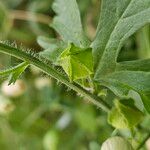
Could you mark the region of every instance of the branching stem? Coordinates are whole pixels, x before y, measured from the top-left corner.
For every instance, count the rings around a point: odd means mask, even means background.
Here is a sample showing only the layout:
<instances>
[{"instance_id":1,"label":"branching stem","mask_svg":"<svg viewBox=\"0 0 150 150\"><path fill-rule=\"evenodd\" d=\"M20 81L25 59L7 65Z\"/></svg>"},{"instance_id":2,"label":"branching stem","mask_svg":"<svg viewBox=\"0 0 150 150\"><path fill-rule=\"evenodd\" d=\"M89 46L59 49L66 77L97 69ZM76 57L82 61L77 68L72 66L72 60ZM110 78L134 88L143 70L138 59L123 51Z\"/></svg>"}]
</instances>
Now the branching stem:
<instances>
[{"instance_id":1,"label":"branching stem","mask_svg":"<svg viewBox=\"0 0 150 150\"><path fill-rule=\"evenodd\" d=\"M30 64L34 65L50 76L54 78L63 83L69 87L73 90L82 95L92 103L97 106L97 107L102 109L107 112L109 112L111 108L110 107L107 103L98 97L94 95L93 95L87 91L77 84L73 83L70 83L68 79L63 75L59 72L54 69L50 66L37 58L27 53L16 48L14 48L10 46L6 45L2 43L0 43L0 52L13 56L26 62Z\"/></svg>"},{"instance_id":2,"label":"branching stem","mask_svg":"<svg viewBox=\"0 0 150 150\"><path fill-rule=\"evenodd\" d=\"M15 69L19 69L20 67L24 67L28 65L28 63L26 62L24 62L16 66L6 70L0 70L0 76L4 76L9 75L13 72L17 70Z\"/></svg>"}]
</instances>

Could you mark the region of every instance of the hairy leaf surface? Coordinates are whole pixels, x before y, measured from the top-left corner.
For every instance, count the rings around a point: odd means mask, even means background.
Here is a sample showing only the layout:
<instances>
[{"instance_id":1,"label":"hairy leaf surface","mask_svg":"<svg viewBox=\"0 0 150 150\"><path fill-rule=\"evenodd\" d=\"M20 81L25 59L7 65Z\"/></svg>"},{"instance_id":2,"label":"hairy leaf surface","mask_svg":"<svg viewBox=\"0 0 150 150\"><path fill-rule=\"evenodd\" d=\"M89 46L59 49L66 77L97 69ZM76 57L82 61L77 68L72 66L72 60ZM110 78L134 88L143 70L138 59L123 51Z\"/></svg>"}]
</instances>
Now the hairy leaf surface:
<instances>
[{"instance_id":1,"label":"hairy leaf surface","mask_svg":"<svg viewBox=\"0 0 150 150\"><path fill-rule=\"evenodd\" d=\"M81 22L80 14L76 0L55 0L54 5L53 3L53 8L57 15L54 19L52 25L52 26L61 36L64 41L68 43L69 42L73 43L77 46L82 47L87 47L89 44L89 42L86 36L84 35Z\"/></svg>"},{"instance_id":2,"label":"hairy leaf surface","mask_svg":"<svg viewBox=\"0 0 150 150\"><path fill-rule=\"evenodd\" d=\"M92 44L95 66L95 75L94 77L96 81L100 82L100 84L105 86L109 88L117 95L121 97L127 96L130 90L134 90L139 93L142 97L143 103L148 112L150 112L150 100L145 96L150 93L150 59L124 62L117 62L117 58L120 50L125 41L133 34L139 29L146 24L150 23L150 0L126 0L122 1L118 0L103 0L101 14L97 30L97 34L95 39Z\"/></svg>"},{"instance_id":3,"label":"hairy leaf surface","mask_svg":"<svg viewBox=\"0 0 150 150\"><path fill-rule=\"evenodd\" d=\"M102 8L100 20L98 25L96 38L92 44L94 57L95 65L96 70L95 79L99 79L101 77L100 76L108 74L114 71L116 67L116 63L118 54L121 47L127 38L137 31L139 29L146 24L150 22L150 0L126 0L122 1L118 0L103 0L102 4Z\"/></svg>"}]
</instances>

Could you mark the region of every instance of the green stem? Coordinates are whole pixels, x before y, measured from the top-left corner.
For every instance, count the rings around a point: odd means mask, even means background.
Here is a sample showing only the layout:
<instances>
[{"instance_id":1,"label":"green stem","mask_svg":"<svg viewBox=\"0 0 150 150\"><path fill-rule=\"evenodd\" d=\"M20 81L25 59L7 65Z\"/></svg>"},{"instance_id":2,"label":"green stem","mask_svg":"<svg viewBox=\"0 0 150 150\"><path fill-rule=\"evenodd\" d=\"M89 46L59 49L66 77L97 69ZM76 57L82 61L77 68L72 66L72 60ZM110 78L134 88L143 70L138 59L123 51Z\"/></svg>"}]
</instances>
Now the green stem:
<instances>
[{"instance_id":1,"label":"green stem","mask_svg":"<svg viewBox=\"0 0 150 150\"><path fill-rule=\"evenodd\" d=\"M19 10L10 10L9 17L12 19L22 20L36 22L42 23L48 25L51 21L52 19L50 17L43 14L30 12L29 11Z\"/></svg>"},{"instance_id":2,"label":"green stem","mask_svg":"<svg viewBox=\"0 0 150 150\"><path fill-rule=\"evenodd\" d=\"M78 93L82 95L99 108L102 108L104 111L109 112L111 108L110 107L107 103L98 97L94 95L93 95L84 89L80 86L75 83L70 83L66 77L59 72L54 69L49 65L44 63L44 62L33 56L27 53L16 48L11 47L11 46L6 45L2 43L0 43L0 52L13 56L24 61L29 63L30 64L34 65L40 69L47 74L63 83Z\"/></svg>"},{"instance_id":3,"label":"green stem","mask_svg":"<svg viewBox=\"0 0 150 150\"><path fill-rule=\"evenodd\" d=\"M117 135L119 130L118 129L114 129L114 130L111 135L112 137Z\"/></svg>"},{"instance_id":4,"label":"green stem","mask_svg":"<svg viewBox=\"0 0 150 150\"><path fill-rule=\"evenodd\" d=\"M145 143L150 137L150 132L143 140L136 149L137 150L141 149Z\"/></svg>"}]
</instances>

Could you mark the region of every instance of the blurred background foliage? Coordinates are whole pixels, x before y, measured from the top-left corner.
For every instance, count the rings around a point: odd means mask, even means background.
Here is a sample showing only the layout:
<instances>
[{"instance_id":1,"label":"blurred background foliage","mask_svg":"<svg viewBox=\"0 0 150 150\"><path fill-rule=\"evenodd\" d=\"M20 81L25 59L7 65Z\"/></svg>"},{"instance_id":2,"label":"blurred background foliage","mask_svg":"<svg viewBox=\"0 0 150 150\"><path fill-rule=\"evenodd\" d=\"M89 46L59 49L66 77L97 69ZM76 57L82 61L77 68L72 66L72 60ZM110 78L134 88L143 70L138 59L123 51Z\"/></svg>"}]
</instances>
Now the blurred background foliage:
<instances>
[{"instance_id":1,"label":"blurred background foliage","mask_svg":"<svg viewBox=\"0 0 150 150\"><path fill-rule=\"evenodd\" d=\"M0 149L7 150L66 150L99 150L101 143L109 137L110 137L114 129L107 123L107 115L100 110L88 103L84 101L72 91L71 91L59 83L43 74L35 67L31 66L22 76L20 80L13 86L9 87L6 86L6 79L0 78L1 89L0 92ZM55 38L60 38L49 25L51 22L54 15L55 15L51 7L54 0L0 0L0 40L7 40L24 46L24 48L30 48L37 52L42 50L37 43L37 36L43 36ZM128 40L126 42L119 55L118 61L133 60L143 58L150 58L150 26L145 26ZM94 37L99 16L100 4L100 0L78 0L79 8L80 8L83 25L88 36L91 41ZM18 64L18 60L5 55L0 54L0 69L4 69L7 66L13 66L14 64ZM141 126L149 128L150 117L146 116ZM120 131L120 134L129 137L133 136L127 131ZM108 102L112 103L113 94L111 93L107 97ZM139 137L144 134L145 131L141 131L136 135ZM105 95L106 90L102 93L100 93Z\"/></svg>"}]
</instances>

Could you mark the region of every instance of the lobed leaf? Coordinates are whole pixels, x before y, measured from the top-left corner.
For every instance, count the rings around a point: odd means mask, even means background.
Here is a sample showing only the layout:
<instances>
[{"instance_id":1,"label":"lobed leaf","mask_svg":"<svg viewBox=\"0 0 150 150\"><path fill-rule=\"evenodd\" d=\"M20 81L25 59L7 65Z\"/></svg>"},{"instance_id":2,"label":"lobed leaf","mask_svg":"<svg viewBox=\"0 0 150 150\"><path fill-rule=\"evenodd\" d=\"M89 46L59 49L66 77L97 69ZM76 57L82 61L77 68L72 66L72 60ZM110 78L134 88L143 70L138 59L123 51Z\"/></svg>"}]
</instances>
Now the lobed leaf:
<instances>
[{"instance_id":1,"label":"lobed leaf","mask_svg":"<svg viewBox=\"0 0 150 150\"><path fill-rule=\"evenodd\" d=\"M70 42L75 44L76 46L81 47L88 47L89 43L89 41L85 35L84 35L81 22L80 14L78 6L76 0L55 0L54 5L53 3L53 8L57 15L54 19L52 24L51 26L60 34L62 38L66 43Z\"/></svg>"},{"instance_id":2,"label":"lobed leaf","mask_svg":"<svg viewBox=\"0 0 150 150\"><path fill-rule=\"evenodd\" d=\"M149 23L150 23L150 0L126 0L122 1L118 0L103 0L102 5L101 18L100 16L99 24L97 30L97 34L92 44L95 64L95 78L97 81L100 77L115 71L117 60L118 54L123 44L129 36L130 36L143 26Z\"/></svg>"},{"instance_id":3,"label":"lobed leaf","mask_svg":"<svg viewBox=\"0 0 150 150\"><path fill-rule=\"evenodd\" d=\"M127 96L130 90L133 90L137 92L141 95L143 104L148 112L150 113L150 101L146 95L150 93L150 59L124 62L117 62L117 58L120 50L124 42L133 34L139 29L146 24L150 23L150 0L126 0L122 1L118 0L102 0L102 9L96 36L92 44L93 50L95 69L95 74L94 79L100 83L100 84L105 86L112 90L117 96L123 97Z\"/></svg>"}]
</instances>

